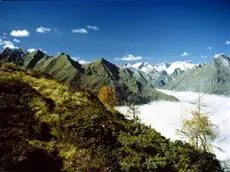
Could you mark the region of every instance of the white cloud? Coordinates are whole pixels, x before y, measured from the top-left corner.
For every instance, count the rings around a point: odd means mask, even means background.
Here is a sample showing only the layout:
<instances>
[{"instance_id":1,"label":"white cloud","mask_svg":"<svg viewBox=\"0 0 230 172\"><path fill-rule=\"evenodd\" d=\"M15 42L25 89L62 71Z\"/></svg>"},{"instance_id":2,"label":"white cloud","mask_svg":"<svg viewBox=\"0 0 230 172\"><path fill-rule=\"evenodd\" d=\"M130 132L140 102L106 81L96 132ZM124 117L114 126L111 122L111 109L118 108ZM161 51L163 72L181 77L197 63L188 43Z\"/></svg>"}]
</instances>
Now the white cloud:
<instances>
[{"instance_id":1,"label":"white cloud","mask_svg":"<svg viewBox=\"0 0 230 172\"><path fill-rule=\"evenodd\" d=\"M35 48L37 49L33 48L30 48L26 50L30 53L35 51L38 50L42 51L43 53L47 53L47 51L42 49L43 48Z\"/></svg>"},{"instance_id":2,"label":"white cloud","mask_svg":"<svg viewBox=\"0 0 230 172\"><path fill-rule=\"evenodd\" d=\"M192 92L177 92L164 90L165 93L175 96L181 101L177 102L163 101L158 101L152 102L148 104L137 106L140 112L139 118L146 124L150 125L158 131L163 135L174 140L179 139L183 139L176 134L176 129L179 129L182 125L181 121L181 117L185 115L197 106L194 102L197 102L198 97L198 93ZM212 121L219 126L219 129L221 138L227 138L225 142L216 141L214 144L222 148L224 151L222 152L216 149L214 151L219 159L230 158L230 118L229 114L230 110L230 97L227 97L215 95L205 94L202 98L202 102L205 112L213 112L213 115L210 116ZM119 107L118 109L125 114L127 111L127 107Z\"/></svg>"},{"instance_id":3,"label":"white cloud","mask_svg":"<svg viewBox=\"0 0 230 172\"><path fill-rule=\"evenodd\" d=\"M41 27L36 28L36 32L41 33L45 33L50 32L51 28L46 28L48 27L39 26Z\"/></svg>"},{"instance_id":4,"label":"white cloud","mask_svg":"<svg viewBox=\"0 0 230 172\"><path fill-rule=\"evenodd\" d=\"M77 29L72 29L73 34L74 33L87 34L89 32L84 28L79 28Z\"/></svg>"},{"instance_id":5,"label":"white cloud","mask_svg":"<svg viewBox=\"0 0 230 172\"><path fill-rule=\"evenodd\" d=\"M226 45L230 45L230 41L228 39L225 43Z\"/></svg>"},{"instance_id":6,"label":"white cloud","mask_svg":"<svg viewBox=\"0 0 230 172\"><path fill-rule=\"evenodd\" d=\"M25 29L21 29L23 30L12 30L10 34L11 36L16 37L28 37L30 34L30 32Z\"/></svg>"},{"instance_id":7,"label":"white cloud","mask_svg":"<svg viewBox=\"0 0 230 172\"><path fill-rule=\"evenodd\" d=\"M30 53L36 51L36 49L34 48L30 48L26 50Z\"/></svg>"},{"instance_id":8,"label":"white cloud","mask_svg":"<svg viewBox=\"0 0 230 172\"><path fill-rule=\"evenodd\" d=\"M224 55L224 53L218 53L214 55L214 58Z\"/></svg>"},{"instance_id":9,"label":"white cloud","mask_svg":"<svg viewBox=\"0 0 230 172\"><path fill-rule=\"evenodd\" d=\"M187 52L183 52L181 55L182 57L189 56L189 53Z\"/></svg>"},{"instance_id":10,"label":"white cloud","mask_svg":"<svg viewBox=\"0 0 230 172\"><path fill-rule=\"evenodd\" d=\"M89 64L91 62L83 60L78 60L79 65L80 64L84 64L82 65L86 64Z\"/></svg>"},{"instance_id":11,"label":"white cloud","mask_svg":"<svg viewBox=\"0 0 230 172\"><path fill-rule=\"evenodd\" d=\"M21 41L19 39L15 38L12 40L16 43L20 43Z\"/></svg>"},{"instance_id":12,"label":"white cloud","mask_svg":"<svg viewBox=\"0 0 230 172\"><path fill-rule=\"evenodd\" d=\"M121 58L116 57L115 60L128 61L137 61L143 59L143 57L139 56L135 56L131 54L127 55Z\"/></svg>"},{"instance_id":13,"label":"white cloud","mask_svg":"<svg viewBox=\"0 0 230 172\"><path fill-rule=\"evenodd\" d=\"M92 30L97 31L99 30L99 27L90 25L88 25L87 28Z\"/></svg>"},{"instance_id":14,"label":"white cloud","mask_svg":"<svg viewBox=\"0 0 230 172\"><path fill-rule=\"evenodd\" d=\"M8 40L2 40L0 37L0 47L1 45L4 49L7 48L15 49L19 47L17 47L10 41Z\"/></svg>"},{"instance_id":15,"label":"white cloud","mask_svg":"<svg viewBox=\"0 0 230 172\"><path fill-rule=\"evenodd\" d=\"M209 46L205 48L209 51L213 50L212 49L212 48L213 47Z\"/></svg>"},{"instance_id":16,"label":"white cloud","mask_svg":"<svg viewBox=\"0 0 230 172\"><path fill-rule=\"evenodd\" d=\"M71 58L76 61L80 64L86 64L91 63L89 61L81 60L80 61L81 57L73 56Z\"/></svg>"},{"instance_id":17,"label":"white cloud","mask_svg":"<svg viewBox=\"0 0 230 172\"><path fill-rule=\"evenodd\" d=\"M87 28L80 28L72 29L73 34L74 33L83 34L87 34L88 32L88 30L98 31L99 29L99 27L90 25L89 25L87 26L85 27Z\"/></svg>"}]
</instances>

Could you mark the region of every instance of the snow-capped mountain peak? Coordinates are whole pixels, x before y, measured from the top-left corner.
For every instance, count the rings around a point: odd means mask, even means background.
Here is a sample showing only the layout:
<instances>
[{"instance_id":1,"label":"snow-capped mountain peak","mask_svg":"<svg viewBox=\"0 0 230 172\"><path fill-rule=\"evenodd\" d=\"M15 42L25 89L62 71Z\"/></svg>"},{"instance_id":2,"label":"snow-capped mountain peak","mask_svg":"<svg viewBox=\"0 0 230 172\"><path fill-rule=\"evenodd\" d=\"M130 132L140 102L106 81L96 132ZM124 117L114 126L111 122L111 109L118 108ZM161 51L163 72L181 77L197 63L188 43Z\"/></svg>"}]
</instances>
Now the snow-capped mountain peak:
<instances>
[{"instance_id":1,"label":"snow-capped mountain peak","mask_svg":"<svg viewBox=\"0 0 230 172\"><path fill-rule=\"evenodd\" d=\"M162 62L164 63L161 63L154 65L154 69L160 72L162 71L166 71L168 74L167 70L170 65L170 64L166 62Z\"/></svg>"},{"instance_id":2,"label":"snow-capped mountain peak","mask_svg":"<svg viewBox=\"0 0 230 172\"><path fill-rule=\"evenodd\" d=\"M142 71L148 73L154 70L161 72L161 71L165 71L170 75L178 68L182 70L182 71L186 71L193 68L194 67L198 65L190 63L190 61L174 61L176 62L169 63L165 62L154 65L152 65L146 62L139 62L132 65L126 66L128 67L132 67Z\"/></svg>"},{"instance_id":3,"label":"snow-capped mountain peak","mask_svg":"<svg viewBox=\"0 0 230 172\"><path fill-rule=\"evenodd\" d=\"M195 64L193 64L188 61L177 61L172 63L164 66L166 66L166 68L164 69L169 75L172 74L175 70L175 69L179 68L180 69L183 71L187 71L187 70L191 69L197 65Z\"/></svg>"},{"instance_id":4,"label":"snow-capped mountain peak","mask_svg":"<svg viewBox=\"0 0 230 172\"><path fill-rule=\"evenodd\" d=\"M181 75L186 71L193 68L200 66L196 64L193 64L189 61L176 61L172 63L169 63L165 62L153 65L152 65L147 62L140 62L133 64L126 64L119 66L122 68L127 68L132 71L132 75L139 80L145 82L149 82L149 84L155 87L160 87L165 85L176 78Z\"/></svg>"},{"instance_id":5,"label":"snow-capped mountain peak","mask_svg":"<svg viewBox=\"0 0 230 172\"><path fill-rule=\"evenodd\" d=\"M133 64L132 67L147 73L151 71L152 70L154 70L154 67L150 64L147 62L140 62Z\"/></svg>"}]
</instances>

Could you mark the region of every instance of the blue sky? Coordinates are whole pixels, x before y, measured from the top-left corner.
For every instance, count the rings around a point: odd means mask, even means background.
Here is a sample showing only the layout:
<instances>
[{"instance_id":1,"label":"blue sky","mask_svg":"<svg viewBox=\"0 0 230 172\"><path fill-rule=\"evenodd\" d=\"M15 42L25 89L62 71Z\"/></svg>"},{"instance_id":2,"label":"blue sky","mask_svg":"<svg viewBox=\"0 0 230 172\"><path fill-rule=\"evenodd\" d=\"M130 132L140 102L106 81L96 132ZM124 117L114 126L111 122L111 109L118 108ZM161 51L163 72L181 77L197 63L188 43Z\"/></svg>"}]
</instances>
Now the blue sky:
<instances>
[{"instance_id":1,"label":"blue sky","mask_svg":"<svg viewBox=\"0 0 230 172\"><path fill-rule=\"evenodd\" d=\"M210 61L213 56L218 53L223 53L230 55L230 0L163 0L159 1L131 0L98 0L54 1L0 1L0 48L7 46L11 47L13 46L27 49L38 48L42 49L52 56L60 52L65 52L73 56L88 61L92 61L99 57L104 57L109 60L116 63L133 63L139 60L151 63L157 63L167 61L171 62L178 60L192 60L196 63L199 62Z\"/></svg>"}]
</instances>

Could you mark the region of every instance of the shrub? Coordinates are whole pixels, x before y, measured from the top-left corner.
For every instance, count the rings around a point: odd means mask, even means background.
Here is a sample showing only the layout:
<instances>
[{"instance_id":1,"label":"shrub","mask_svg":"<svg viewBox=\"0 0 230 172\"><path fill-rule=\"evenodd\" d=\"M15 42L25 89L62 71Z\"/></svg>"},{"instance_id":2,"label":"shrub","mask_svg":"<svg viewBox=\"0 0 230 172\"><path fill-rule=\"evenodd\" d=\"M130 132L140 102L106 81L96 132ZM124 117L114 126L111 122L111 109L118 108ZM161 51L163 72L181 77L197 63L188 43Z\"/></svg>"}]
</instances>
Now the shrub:
<instances>
[{"instance_id":1,"label":"shrub","mask_svg":"<svg viewBox=\"0 0 230 172\"><path fill-rule=\"evenodd\" d=\"M112 107L115 107L117 103L116 97L116 93L114 89L112 87L108 86L104 86L99 89L98 97L101 101L103 103L106 105L108 105Z\"/></svg>"}]
</instances>

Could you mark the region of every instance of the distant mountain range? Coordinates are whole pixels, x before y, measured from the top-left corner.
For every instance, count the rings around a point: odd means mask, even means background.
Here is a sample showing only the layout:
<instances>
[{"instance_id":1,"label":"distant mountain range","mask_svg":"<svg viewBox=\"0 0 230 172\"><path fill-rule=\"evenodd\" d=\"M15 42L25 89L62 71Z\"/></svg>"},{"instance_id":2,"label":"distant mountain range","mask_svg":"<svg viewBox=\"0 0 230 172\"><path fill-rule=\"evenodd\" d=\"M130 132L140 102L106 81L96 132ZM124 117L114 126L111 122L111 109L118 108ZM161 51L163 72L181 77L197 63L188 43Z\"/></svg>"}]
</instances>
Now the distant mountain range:
<instances>
[{"instance_id":1,"label":"distant mountain range","mask_svg":"<svg viewBox=\"0 0 230 172\"><path fill-rule=\"evenodd\" d=\"M208 93L219 94L230 95L230 58L224 55L220 54L221 55L215 55L211 63L195 64L190 63L187 61L179 61L171 63L162 63L155 65L151 65L145 62L140 62L132 65L130 64L124 65L125 67L143 72L149 82L155 87L174 90L181 91L194 91Z\"/></svg>"},{"instance_id":2,"label":"distant mountain range","mask_svg":"<svg viewBox=\"0 0 230 172\"><path fill-rule=\"evenodd\" d=\"M74 89L87 89L95 93L97 93L100 88L105 85L110 85L116 90L119 104L125 104L128 100L139 104L146 103L153 100L176 100L176 98L169 96L158 91L154 88L162 88L182 91L199 91L207 93L223 94L228 95L230 94L230 58L224 55L216 56L211 63L205 64L193 64L188 61L178 61L171 63L161 63L156 65L152 65L146 62L141 62L133 64L128 64L117 66L103 58L99 59L94 62L84 64L80 64L78 61L72 59L69 55L62 53L54 57L49 56L39 50L29 53L20 49L13 49L5 48L0 54L0 60L4 62L12 62L22 66L50 74L56 79L70 86Z\"/></svg>"},{"instance_id":3,"label":"distant mountain range","mask_svg":"<svg viewBox=\"0 0 230 172\"><path fill-rule=\"evenodd\" d=\"M0 171L63 171L70 172L74 171L79 172L86 171L90 172L109 171L131 171L142 172L153 171L194 171L222 171L220 162L213 153L198 150L193 146L178 140L173 141L163 136L153 128L146 125L137 119L130 119L113 108L104 106L100 101L97 96L88 91L78 90L74 90L53 78L47 74L26 68L10 63L3 63L0 66L0 150L1 154L0 167ZM56 57L49 57L40 51L38 51L21 58L13 58L13 54L6 57L1 56L2 60L8 60L29 67L45 69L61 80L68 82L82 75L87 79L92 80L99 75L98 80L105 76L109 82L113 82L122 80L117 78L121 75L116 66L111 64L103 59L97 61L89 66L80 66L63 53ZM158 111L153 111L155 118ZM81 70L86 71L82 74Z\"/></svg>"},{"instance_id":4,"label":"distant mountain range","mask_svg":"<svg viewBox=\"0 0 230 172\"><path fill-rule=\"evenodd\" d=\"M144 73L137 70L133 70L128 68L119 67L102 58L94 62L87 64L83 65L72 59L68 54L62 53L54 57L48 56L43 52L39 50L29 53L24 51L20 49L12 49L6 48L0 55L0 60L4 62L12 62L21 66L35 70L47 73L51 75L56 79L70 86L74 89L78 90L79 89L83 90L86 89L91 91L97 93L100 88L105 85L109 85L115 89L117 94L118 99L118 103L121 105L126 103L127 101L131 101L137 104L141 104L146 103L150 101L157 100L178 100L171 96L165 94L156 90L152 84L149 81L147 77Z\"/></svg>"},{"instance_id":5,"label":"distant mountain range","mask_svg":"<svg viewBox=\"0 0 230 172\"><path fill-rule=\"evenodd\" d=\"M153 71L154 70L158 71L159 72L166 71L168 75L169 75L173 74L176 69L179 69L183 71L186 71L195 67L199 65L195 64L193 64L188 61L177 61L175 62L169 63L167 62L161 63L154 65L152 65L146 62L139 62L129 66L136 68L144 72L148 73Z\"/></svg>"},{"instance_id":6,"label":"distant mountain range","mask_svg":"<svg viewBox=\"0 0 230 172\"><path fill-rule=\"evenodd\" d=\"M198 66L197 64L193 64L188 62L189 61L178 61L171 63L167 63L167 62L154 65L152 65L146 62L139 62L132 65L130 64L123 65L123 67L126 67L130 69L135 69L139 71L143 72L148 76L146 76L151 84L155 87L161 87L168 84L170 82L183 73L189 70Z\"/></svg>"},{"instance_id":7,"label":"distant mountain range","mask_svg":"<svg viewBox=\"0 0 230 172\"><path fill-rule=\"evenodd\" d=\"M168 84L163 88L178 90L195 91L207 93L219 94L230 95L230 58L224 55L220 55L214 57L211 63L205 65L201 65L195 68L190 70L179 76L173 81Z\"/></svg>"}]
</instances>

